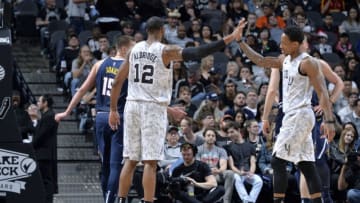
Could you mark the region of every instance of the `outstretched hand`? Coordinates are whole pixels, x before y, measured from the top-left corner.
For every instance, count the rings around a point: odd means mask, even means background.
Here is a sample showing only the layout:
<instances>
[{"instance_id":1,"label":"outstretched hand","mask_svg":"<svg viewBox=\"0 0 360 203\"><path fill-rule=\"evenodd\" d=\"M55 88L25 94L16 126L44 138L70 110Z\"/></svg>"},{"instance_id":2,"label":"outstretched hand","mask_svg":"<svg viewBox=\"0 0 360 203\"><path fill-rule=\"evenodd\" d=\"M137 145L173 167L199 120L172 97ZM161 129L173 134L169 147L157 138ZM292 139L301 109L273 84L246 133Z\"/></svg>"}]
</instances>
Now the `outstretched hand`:
<instances>
[{"instance_id":1,"label":"outstretched hand","mask_svg":"<svg viewBox=\"0 0 360 203\"><path fill-rule=\"evenodd\" d=\"M235 39L236 41L240 41L242 37L243 31L243 30L245 27L247 23L248 22L244 19L246 18L242 18L239 22L238 24L232 33L233 34L235 35Z\"/></svg>"}]
</instances>

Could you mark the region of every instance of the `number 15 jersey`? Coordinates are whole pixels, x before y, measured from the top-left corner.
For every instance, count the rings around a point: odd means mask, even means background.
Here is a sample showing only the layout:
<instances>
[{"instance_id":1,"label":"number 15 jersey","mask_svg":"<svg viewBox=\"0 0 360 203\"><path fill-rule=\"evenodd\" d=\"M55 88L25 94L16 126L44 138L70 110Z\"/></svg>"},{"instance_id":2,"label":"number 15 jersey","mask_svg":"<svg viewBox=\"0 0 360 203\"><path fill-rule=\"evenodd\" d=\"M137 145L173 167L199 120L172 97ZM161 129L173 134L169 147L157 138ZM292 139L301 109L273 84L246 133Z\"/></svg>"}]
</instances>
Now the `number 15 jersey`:
<instances>
[{"instance_id":1,"label":"number 15 jersey","mask_svg":"<svg viewBox=\"0 0 360 203\"><path fill-rule=\"evenodd\" d=\"M152 44L148 44L145 40L136 44L132 49L130 54L129 63L130 61L129 67L128 86L129 88L127 100L138 101L146 101L160 103L167 105L170 103L172 91L172 84L173 78L172 71L172 67L168 68L164 65L162 58L162 53L165 45L159 42L153 42Z\"/></svg>"},{"instance_id":2,"label":"number 15 jersey","mask_svg":"<svg viewBox=\"0 0 360 203\"><path fill-rule=\"evenodd\" d=\"M110 108L110 94L112 86L114 79L118 72L120 67L124 60L124 59L109 57L102 62L97 72L96 77L96 110L98 111L109 112ZM122 91L118 100L117 106L118 108L118 112L122 114L124 112L124 108L126 100L127 92L127 79L123 84Z\"/></svg>"}]
</instances>

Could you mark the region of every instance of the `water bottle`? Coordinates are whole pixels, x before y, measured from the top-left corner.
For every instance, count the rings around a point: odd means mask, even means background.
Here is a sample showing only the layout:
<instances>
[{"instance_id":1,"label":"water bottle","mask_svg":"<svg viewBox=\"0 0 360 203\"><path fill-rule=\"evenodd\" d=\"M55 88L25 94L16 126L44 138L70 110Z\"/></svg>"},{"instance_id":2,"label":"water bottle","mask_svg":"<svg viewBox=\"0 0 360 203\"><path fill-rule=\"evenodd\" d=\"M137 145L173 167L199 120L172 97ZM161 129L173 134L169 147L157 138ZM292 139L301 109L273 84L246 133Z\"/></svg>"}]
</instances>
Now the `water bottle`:
<instances>
[{"instance_id":1,"label":"water bottle","mask_svg":"<svg viewBox=\"0 0 360 203\"><path fill-rule=\"evenodd\" d=\"M188 184L186 188L189 196L194 196L194 185L192 184Z\"/></svg>"}]
</instances>

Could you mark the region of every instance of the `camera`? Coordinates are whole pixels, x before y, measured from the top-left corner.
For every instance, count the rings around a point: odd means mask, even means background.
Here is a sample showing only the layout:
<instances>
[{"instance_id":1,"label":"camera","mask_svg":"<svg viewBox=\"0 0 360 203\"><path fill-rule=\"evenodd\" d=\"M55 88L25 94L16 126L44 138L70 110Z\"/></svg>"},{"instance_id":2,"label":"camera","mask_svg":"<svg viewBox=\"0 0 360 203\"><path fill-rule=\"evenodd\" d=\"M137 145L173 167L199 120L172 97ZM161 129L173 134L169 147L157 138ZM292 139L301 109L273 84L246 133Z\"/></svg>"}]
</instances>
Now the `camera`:
<instances>
[{"instance_id":1,"label":"camera","mask_svg":"<svg viewBox=\"0 0 360 203\"><path fill-rule=\"evenodd\" d=\"M169 181L168 188L170 192L183 189L187 186L190 182L186 177L182 176L178 177L170 177Z\"/></svg>"},{"instance_id":2,"label":"camera","mask_svg":"<svg viewBox=\"0 0 360 203\"><path fill-rule=\"evenodd\" d=\"M358 156L360 156L360 153L358 152L353 151L355 152L350 152L347 156L347 162L350 166L351 165L357 162L358 160Z\"/></svg>"}]
</instances>

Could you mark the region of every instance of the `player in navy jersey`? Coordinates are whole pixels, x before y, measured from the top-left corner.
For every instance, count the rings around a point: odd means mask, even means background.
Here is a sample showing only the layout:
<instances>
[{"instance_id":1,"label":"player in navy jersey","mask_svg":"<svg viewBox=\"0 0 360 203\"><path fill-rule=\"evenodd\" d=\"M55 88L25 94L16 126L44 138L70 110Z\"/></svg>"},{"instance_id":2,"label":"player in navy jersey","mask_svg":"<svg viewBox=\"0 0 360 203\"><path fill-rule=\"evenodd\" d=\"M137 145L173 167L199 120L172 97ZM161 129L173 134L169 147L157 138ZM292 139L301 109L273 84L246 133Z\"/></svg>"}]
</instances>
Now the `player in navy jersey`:
<instances>
[{"instance_id":1,"label":"player in navy jersey","mask_svg":"<svg viewBox=\"0 0 360 203\"><path fill-rule=\"evenodd\" d=\"M70 114L80 101L84 95L95 87L96 89L96 111L95 130L97 147L102 161L101 176L101 182L104 198L106 203L113 203L115 199L118 189L118 183L119 177L122 167L123 135L123 127L121 124L117 130L112 130L107 123L109 115L110 103L110 94L113 81L119 70L119 68L123 62L128 51L135 43L131 37L123 35L125 36L119 36L116 41L116 57L108 57L98 62L93 66L89 75L85 82L75 94L66 110L64 112L56 114L55 118L58 122ZM117 103L117 107L119 115L123 115L127 92L127 81L125 81Z\"/></svg>"}]
</instances>

